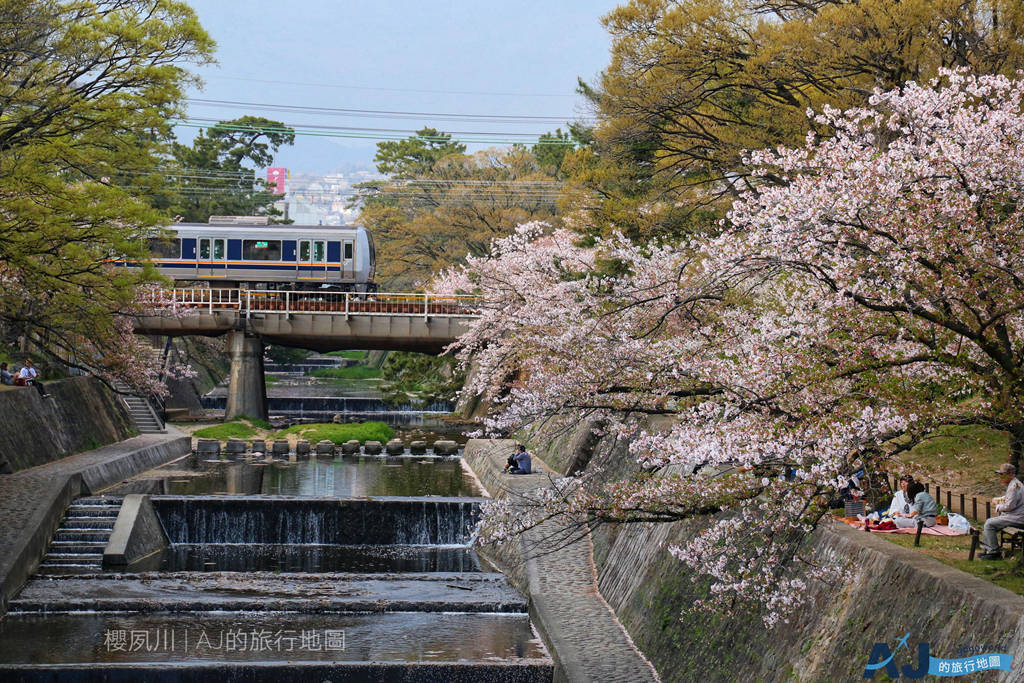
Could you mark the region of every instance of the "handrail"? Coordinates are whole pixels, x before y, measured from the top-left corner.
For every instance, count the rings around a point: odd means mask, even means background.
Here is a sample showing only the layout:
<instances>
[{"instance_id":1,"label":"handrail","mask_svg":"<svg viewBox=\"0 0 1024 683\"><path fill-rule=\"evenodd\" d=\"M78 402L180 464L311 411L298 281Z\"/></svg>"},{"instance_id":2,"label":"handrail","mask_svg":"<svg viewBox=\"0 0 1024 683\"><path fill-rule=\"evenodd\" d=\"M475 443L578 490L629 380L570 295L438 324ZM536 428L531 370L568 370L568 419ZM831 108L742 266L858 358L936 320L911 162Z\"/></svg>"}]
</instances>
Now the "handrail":
<instances>
[{"instance_id":1,"label":"handrail","mask_svg":"<svg viewBox=\"0 0 1024 683\"><path fill-rule=\"evenodd\" d=\"M425 293L372 293L236 289L198 289L176 288L163 292L180 306L209 312L220 311L238 312L248 317L253 313L314 313L350 316L367 315L393 315L433 317L476 317L480 315L482 298L470 295L436 295Z\"/></svg>"}]
</instances>

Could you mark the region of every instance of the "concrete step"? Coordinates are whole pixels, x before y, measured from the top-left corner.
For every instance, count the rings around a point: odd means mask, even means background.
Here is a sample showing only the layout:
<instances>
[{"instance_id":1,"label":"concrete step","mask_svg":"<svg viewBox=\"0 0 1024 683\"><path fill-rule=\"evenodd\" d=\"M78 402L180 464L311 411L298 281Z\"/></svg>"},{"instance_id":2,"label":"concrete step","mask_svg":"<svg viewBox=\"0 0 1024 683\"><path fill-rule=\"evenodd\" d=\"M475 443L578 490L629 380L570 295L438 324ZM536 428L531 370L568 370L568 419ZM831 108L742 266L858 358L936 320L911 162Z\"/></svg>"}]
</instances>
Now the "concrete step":
<instances>
[{"instance_id":1,"label":"concrete step","mask_svg":"<svg viewBox=\"0 0 1024 683\"><path fill-rule=\"evenodd\" d=\"M54 538L54 542L65 542L69 541L106 543L109 539L111 529L67 529L63 527L56 532Z\"/></svg>"},{"instance_id":2,"label":"concrete step","mask_svg":"<svg viewBox=\"0 0 1024 683\"><path fill-rule=\"evenodd\" d=\"M73 504L88 505L101 505L120 506L123 501L123 496L88 496L77 498Z\"/></svg>"},{"instance_id":3,"label":"concrete step","mask_svg":"<svg viewBox=\"0 0 1024 683\"><path fill-rule=\"evenodd\" d=\"M111 517L81 517L79 518L65 518L61 526L61 530L70 530L91 529L112 531L117 518Z\"/></svg>"},{"instance_id":4,"label":"concrete step","mask_svg":"<svg viewBox=\"0 0 1024 683\"><path fill-rule=\"evenodd\" d=\"M82 553L48 553L44 558L42 564L49 565L86 564L101 566L102 562L102 553L94 553L90 554Z\"/></svg>"},{"instance_id":5,"label":"concrete step","mask_svg":"<svg viewBox=\"0 0 1024 683\"><path fill-rule=\"evenodd\" d=\"M46 564L45 563L40 565L37 571L37 575L48 576L63 576L90 573L96 573L102 570L102 566L95 564L68 564L64 565Z\"/></svg>"},{"instance_id":6,"label":"concrete step","mask_svg":"<svg viewBox=\"0 0 1024 683\"><path fill-rule=\"evenodd\" d=\"M97 518L116 518L119 513L119 507L109 506L99 506L81 505L73 504L68 510L66 514L66 518L84 518L88 517Z\"/></svg>"},{"instance_id":7,"label":"concrete step","mask_svg":"<svg viewBox=\"0 0 1024 683\"><path fill-rule=\"evenodd\" d=\"M50 546L50 554L71 555L78 555L83 554L87 555L102 554L106 546L105 542L61 541L53 541Z\"/></svg>"}]
</instances>

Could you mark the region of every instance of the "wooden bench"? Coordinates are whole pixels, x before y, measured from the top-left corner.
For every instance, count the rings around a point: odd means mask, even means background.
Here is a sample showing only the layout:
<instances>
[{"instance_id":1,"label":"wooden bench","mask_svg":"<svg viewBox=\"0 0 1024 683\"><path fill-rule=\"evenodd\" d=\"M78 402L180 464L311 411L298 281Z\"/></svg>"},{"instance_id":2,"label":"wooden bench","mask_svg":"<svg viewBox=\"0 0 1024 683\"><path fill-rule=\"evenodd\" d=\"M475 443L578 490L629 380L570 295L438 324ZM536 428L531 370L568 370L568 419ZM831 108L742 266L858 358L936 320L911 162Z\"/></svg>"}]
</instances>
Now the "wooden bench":
<instances>
[{"instance_id":1,"label":"wooden bench","mask_svg":"<svg viewBox=\"0 0 1024 683\"><path fill-rule=\"evenodd\" d=\"M1024 554L1024 527L1012 526L1008 526L998 531L999 548L996 550L1004 557L1012 557L1019 550ZM981 531L972 527L971 532L971 545L969 555L969 561L974 561L976 550L980 543ZM1003 548L1008 545L1008 551Z\"/></svg>"}]
</instances>

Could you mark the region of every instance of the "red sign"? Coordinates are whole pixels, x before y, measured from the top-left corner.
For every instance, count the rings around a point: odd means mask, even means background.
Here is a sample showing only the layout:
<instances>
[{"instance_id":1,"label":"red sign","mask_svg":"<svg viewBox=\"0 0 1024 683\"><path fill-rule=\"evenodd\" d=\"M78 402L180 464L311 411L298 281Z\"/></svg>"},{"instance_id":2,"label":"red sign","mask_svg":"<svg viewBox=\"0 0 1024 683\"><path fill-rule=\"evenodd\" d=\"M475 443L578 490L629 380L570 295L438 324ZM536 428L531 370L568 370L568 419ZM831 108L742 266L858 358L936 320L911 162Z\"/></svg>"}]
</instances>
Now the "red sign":
<instances>
[{"instance_id":1,"label":"red sign","mask_svg":"<svg viewBox=\"0 0 1024 683\"><path fill-rule=\"evenodd\" d=\"M275 194L285 194L285 184L287 176L287 168L278 167L267 168L267 182L270 187L271 192Z\"/></svg>"}]
</instances>

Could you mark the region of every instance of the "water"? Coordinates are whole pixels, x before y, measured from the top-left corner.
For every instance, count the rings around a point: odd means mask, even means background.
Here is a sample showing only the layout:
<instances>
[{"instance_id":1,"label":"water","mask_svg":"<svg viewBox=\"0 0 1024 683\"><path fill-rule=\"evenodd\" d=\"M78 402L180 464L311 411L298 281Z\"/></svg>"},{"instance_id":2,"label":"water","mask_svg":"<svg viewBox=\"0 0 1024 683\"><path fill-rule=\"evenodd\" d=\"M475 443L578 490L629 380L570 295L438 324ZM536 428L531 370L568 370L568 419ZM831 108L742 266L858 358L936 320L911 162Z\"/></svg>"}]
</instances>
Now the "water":
<instances>
[{"instance_id":1,"label":"water","mask_svg":"<svg viewBox=\"0 0 1024 683\"><path fill-rule=\"evenodd\" d=\"M471 548L464 546L359 545L233 544L174 544L165 551L160 567L161 571L199 571L203 572L220 571L244 572L259 571L284 572L311 572L395 573L408 572L481 572L479 560Z\"/></svg>"},{"instance_id":2,"label":"water","mask_svg":"<svg viewBox=\"0 0 1024 683\"><path fill-rule=\"evenodd\" d=\"M479 486L458 457L420 456L345 456L296 460L277 459L269 462L262 457L226 456L216 459L204 459L194 454L185 458L134 477L106 492L112 494L142 493L180 495L206 495L210 494L243 495L263 494L332 497L389 496L427 496L432 495L457 497L482 495Z\"/></svg>"},{"instance_id":3,"label":"water","mask_svg":"<svg viewBox=\"0 0 1024 683\"><path fill-rule=\"evenodd\" d=\"M76 662L114 662L335 661L418 662L505 661L544 659L547 655L524 614L452 613L314 614L242 612L172 613L148 614L10 614L0 621L0 663L49 664ZM332 641L329 649L325 648L327 637Z\"/></svg>"},{"instance_id":4,"label":"water","mask_svg":"<svg viewBox=\"0 0 1024 683\"><path fill-rule=\"evenodd\" d=\"M343 545L462 545L469 543L471 530L479 517L479 498L421 498L323 499L259 496L153 496L151 500L170 543L330 544Z\"/></svg>"}]
</instances>

